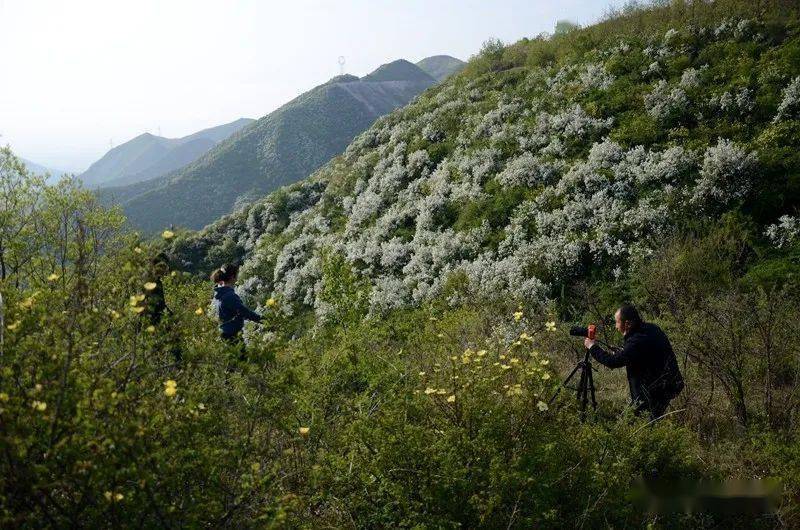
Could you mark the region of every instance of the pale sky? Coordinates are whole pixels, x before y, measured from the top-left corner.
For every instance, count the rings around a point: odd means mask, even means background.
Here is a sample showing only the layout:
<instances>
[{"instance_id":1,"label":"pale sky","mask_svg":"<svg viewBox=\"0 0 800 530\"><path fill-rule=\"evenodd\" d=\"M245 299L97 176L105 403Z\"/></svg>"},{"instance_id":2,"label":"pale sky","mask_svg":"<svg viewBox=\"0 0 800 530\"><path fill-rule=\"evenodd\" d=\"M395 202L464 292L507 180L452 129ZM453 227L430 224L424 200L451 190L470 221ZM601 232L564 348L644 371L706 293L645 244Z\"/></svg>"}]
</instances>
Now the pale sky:
<instances>
[{"instance_id":1,"label":"pale sky","mask_svg":"<svg viewBox=\"0 0 800 530\"><path fill-rule=\"evenodd\" d=\"M483 41L495 37L509 43L553 29L556 20L567 19L586 25L598 19L615 0L488 0L354 0L230 1L191 0L0 0L0 145L10 144L17 154L45 166L81 172L108 150L111 140L116 146L146 131L175 138L243 117L260 118L307 90L339 74L338 56L346 56L345 72L362 76L384 63L403 57L414 62L431 55L446 54L465 60L478 51Z\"/></svg>"}]
</instances>

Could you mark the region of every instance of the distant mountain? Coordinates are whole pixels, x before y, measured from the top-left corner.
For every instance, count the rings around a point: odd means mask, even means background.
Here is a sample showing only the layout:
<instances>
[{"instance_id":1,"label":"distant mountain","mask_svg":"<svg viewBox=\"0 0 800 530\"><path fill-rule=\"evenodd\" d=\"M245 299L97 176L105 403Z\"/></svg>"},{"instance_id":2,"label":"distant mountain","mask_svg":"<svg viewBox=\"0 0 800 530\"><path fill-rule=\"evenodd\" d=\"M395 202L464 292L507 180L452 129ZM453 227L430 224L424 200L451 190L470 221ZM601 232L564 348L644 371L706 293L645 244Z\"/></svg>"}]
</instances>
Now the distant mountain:
<instances>
[{"instance_id":1,"label":"distant mountain","mask_svg":"<svg viewBox=\"0 0 800 530\"><path fill-rule=\"evenodd\" d=\"M416 63L417 66L439 82L456 73L461 71L464 67L466 63L454 57L446 55L439 55L426 58Z\"/></svg>"},{"instance_id":2,"label":"distant mountain","mask_svg":"<svg viewBox=\"0 0 800 530\"><path fill-rule=\"evenodd\" d=\"M67 171L63 170L46 167L31 161L23 158L22 161L29 172L38 175L44 175L48 173L49 177L46 182L51 183L56 181L63 175L72 173Z\"/></svg>"},{"instance_id":3,"label":"distant mountain","mask_svg":"<svg viewBox=\"0 0 800 530\"><path fill-rule=\"evenodd\" d=\"M135 183L155 178L182 167L196 160L215 145L255 120L243 118L230 123L200 131L182 138L171 139L144 133L131 140L112 149L79 176L86 186L92 188L103 186L117 186Z\"/></svg>"},{"instance_id":4,"label":"distant mountain","mask_svg":"<svg viewBox=\"0 0 800 530\"><path fill-rule=\"evenodd\" d=\"M153 232L170 225L200 228L241 205L246 204L282 186L304 178L342 151L360 133L367 129L377 118L405 105L427 88L436 84L436 80L417 66L405 60L399 60L382 66L362 79L351 75L338 76L298 97L221 143L187 166L157 179L128 186L104 189L100 194L105 201L121 204L132 226L146 232Z\"/></svg>"}]
</instances>

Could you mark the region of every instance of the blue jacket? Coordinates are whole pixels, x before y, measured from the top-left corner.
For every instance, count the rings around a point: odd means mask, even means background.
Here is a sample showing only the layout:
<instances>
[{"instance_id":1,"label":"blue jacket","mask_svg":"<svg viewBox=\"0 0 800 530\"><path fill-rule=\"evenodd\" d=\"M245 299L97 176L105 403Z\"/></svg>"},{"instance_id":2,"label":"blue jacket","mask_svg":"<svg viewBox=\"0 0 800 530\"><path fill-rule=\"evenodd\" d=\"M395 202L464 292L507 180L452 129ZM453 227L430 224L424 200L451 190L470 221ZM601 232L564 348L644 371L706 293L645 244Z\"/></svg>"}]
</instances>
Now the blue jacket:
<instances>
[{"instance_id":1,"label":"blue jacket","mask_svg":"<svg viewBox=\"0 0 800 530\"><path fill-rule=\"evenodd\" d=\"M215 286L212 304L217 312L220 322L219 328L222 336L227 338L239 333L243 327L245 319L260 322L262 317L245 306L240 298L231 286Z\"/></svg>"}]
</instances>

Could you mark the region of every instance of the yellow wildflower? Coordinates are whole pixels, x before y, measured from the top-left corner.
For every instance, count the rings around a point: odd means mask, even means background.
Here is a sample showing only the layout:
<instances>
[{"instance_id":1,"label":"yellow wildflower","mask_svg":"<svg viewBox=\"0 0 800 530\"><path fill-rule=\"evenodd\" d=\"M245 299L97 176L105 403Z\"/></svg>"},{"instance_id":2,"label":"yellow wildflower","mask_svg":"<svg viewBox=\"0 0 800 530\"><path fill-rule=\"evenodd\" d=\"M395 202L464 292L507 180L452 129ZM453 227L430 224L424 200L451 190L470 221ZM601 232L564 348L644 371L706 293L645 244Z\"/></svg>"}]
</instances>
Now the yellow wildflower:
<instances>
[{"instance_id":1,"label":"yellow wildflower","mask_svg":"<svg viewBox=\"0 0 800 530\"><path fill-rule=\"evenodd\" d=\"M540 360L540 364L545 366L549 364L549 360L545 359L541 359L543 360Z\"/></svg>"},{"instance_id":2,"label":"yellow wildflower","mask_svg":"<svg viewBox=\"0 0 800 530\"><path fill-rule=\"evenodd\" d=\"M7 329L11 331L16 331L14 330L18 329L22 322L19 320L18 319L15 323L7 325Z\"/></svg>"},{"instance_id":3,"label":"yellow wildflower","mask_svg":"<svg viewBox=\"0 0 800 530\"><path fill-rule=\"evenodd\" d=\"M23 308L28 309L32 307L34 302L34 296L31 296L26 299L18 304L20 308Z\"/></svg>"},{"instance_id":4,"label":"yellow wildflower","mask_svg":"<svg viewBox=\"0 0 800 530\"><path fill-rule=\"evenodd\" d=\"M150 291L152 291L156 289L157 285L155 282L148 282L144 284L144 286L145 290Z\"/></svg>"},{"instance_id":5,"label":"yellow wildflower","mask_svg":"<svg viewBox=\"0 0 800 530\"><path fill-rule=\"evenodd\" d=\"M175 396L177 392L177 384L175 380L168 380L164 382L165 389L164 392L166 396L171 397Z\"/></svg>"},{"instance_id":6,"label":"yellow wildflower","mask_svg":"<svg viewBox=\"0 0 800 530\"><path fill-rule=\"evenodd\" d=\"M515 321L519 322L521 319L523 315L524 314L520 311L518 311L513 314L513 316Z\"/></svg>"},{"instance_id":7,"label":"yellow wildflower","mask_svg":"<svg viewBox=\"0 0 800 530\"><path fill-rule=\"evenodd\" d=\"M154 325L149 325L146 329L147 332L150 333L155 333L156 329Z\"/></svg>"},{"instance_id":8,"label":"yellow wildflower","mask_svg":"<svg viewBox=\"0 0 800 530\"><path fill-rule=\"evenodd\" d=\"M47 278L47 280L52 282L58 280L60 277L61 276L55 273L51 273Z\"/></svg>"},{"instance_id":9,"label":"yellow wildflower","mask_svg":"<svg viewBox=\"0 0 800 530\"><path fill-rule=\"evenodd\" d=\"M251 470L255 473L256 473L260 470L261 466L260 463L256 462L255 462L251 464Z\"/></svg>"},{"instance_id":10,"label":"yellow wildflower","mask_svg":"<svg viewBox=\"0 0 800 530\"><path fill-rule=\"evenodd\" d=\"M555 332L556 330L556 324L554 321L550 321L545 324L545 327L548 332Z\"/></svg>"},{"instance_id":11,"label":"yellow wildflower","mask_svg":"<svg viewBox=\"0 0 800 530\"><path fill-rule=\"evenodd\" d=\"M436 392L438 395L442 395L447 394L447 393L446 389L440 389Z\"/></svg>"},{"instance_id":12,"label":"yellow wildflower","mask_svg":"<svg viewBox=\"0 0 800 530\"><path fill-rule=\"evenodd\" d=\"M134 250L134 252L138 254L142 253L142 249L139 247L135 247Z\"/></svg>"},{"instance_id":13,"label":"yellow wildflower","mask_svg":"<svg viewBox=\"0 0 800 530\"><path fill-rule=\"evenodd\" d=\"M8 394L4 392L0 392L0 402L6 402L10 399L9 398Z\"/></svg>"},{"instance_id":14,"label":"yellow wildflower","mask_svg":"<svg viewBox=\"0 0 800 530\"><path fill-rule=\"evenodd\" d=\"M485 350L481 349L483 350L478 350L476 354L478 357L482 357L487 354L486 350Z\"/></svg>"},{"instance_id":15,"label":"yellow wildflower","mask_svg":"<svg viewBox=\"0 0 800 530\"><path fill-rule=\"evenodd\" d=\"M306 437L309 435L310 431L310 427L300 427L298 430L299 434L304 437Z\"/></svg>"},{"instance_id":16,"label":"yellow wildflower","mask_svg":"<svg viewBox=\"0 0 800 530\"><path fill-rule=\"evenodd\" d=\"M131 310L132 311L138 314L142 313L143 312L145 308L141 306L137 306L139 307L132 307Z\"/></svg>"},{"instance_id":17,"label":"yellow wildflower","mask_svg":"<svg viewBox=\"0 0 800 530\"><path fill-rule=\"evenodd\" d=\"M501 367L503 370L507 370L511 369L511 366L504 364L502 364Z\"/></svg>"},{"instance_id":18,"label":"yellow wildflower","mask_svg":"<svg viewBox=\"0 0 800 530\"><path fill-rule=\"evenodd\" d=\"M426 372L424 371L420 371L418 375L421 377L425 376L426 374Z\"/></svg>"},{"instance_id":19,"label":"yellow wildflower","mask_svg":"<svg viewBox=\"0 0 800 530\"><path fill-rule=\"evenodd\" d=\"M432 394L436 392L436 389L431 387L427 387L424 391L425 394L428 395Z\"/></svg>"},{"instance_id":20,"label":"yellow wildflower","mask_svg":"<svg viewBox=\"0 0 800 530\"><path fill-rule=\"evenodd\" d=\"M277 301L273 298L271 297L266 301L266 305L269 307L276 305Z\"/></svg>"},{"instance_id":21,"label":"yellow wildflower","mask_svg":"<svg viewBox=\"0 0 800 530\"><path fill-rule=\"evenodd\" d=\"M451 395L447 398L447 402L452 403L453 403L456 401L456 397L455 395Z\"/></svg>"},{"instance_id":22,"label":"yellow wildflower","mask_svg":"<svg viewBox=\"0 0 800 530\"><path fill-rule=\"evenodd\" d=\"M164 230L162 233L162 238L165 238L163 239L168 240L174 237L174 232L170 230Z\"/></svg>"},{"instance_id":23,"label":"yellow wildflower","mask_svg":"<svg viewBox=\"0 0 800 530\"><path fill-rule=\"evenodd\" d=\"M204 314L204 313L203 309L198 307L195 311L195 314L199 316Z\"/></svg>"},{"instance_id":24,"label":"yellow wildflower","mask_svg":"<svg viewBox=\"0 0 800 530\"><path fill-rule=\"evenodd\" d=\"M38 411L42 412L46 410L47 406L48 405L44 402L36 400L33 400L31 404L32 408L33 408Z\"/></svg>"},{"instance_id":25,"label":"yellow wildflower","mask_svg":"<svg viewBox=\"0 0 800 530\"><path fill-rule=\"evenodd\" d=\"M546 372L544 373L543 373L541 377L543 381L544 380L548 380L550 378L550 374Z\"/></svg>"},{"instance_id":26,"label":"yellow wildflower","mask_svg":"<svg viewBox=\"0 0 800 530\"><path fill-rule=\"evenodd\" d=\"M538 401L537 406L538 409L543 412L548 410L549 407L548 407L547 403L546 403L542 401Z\"/></svg>"}]
</instances>

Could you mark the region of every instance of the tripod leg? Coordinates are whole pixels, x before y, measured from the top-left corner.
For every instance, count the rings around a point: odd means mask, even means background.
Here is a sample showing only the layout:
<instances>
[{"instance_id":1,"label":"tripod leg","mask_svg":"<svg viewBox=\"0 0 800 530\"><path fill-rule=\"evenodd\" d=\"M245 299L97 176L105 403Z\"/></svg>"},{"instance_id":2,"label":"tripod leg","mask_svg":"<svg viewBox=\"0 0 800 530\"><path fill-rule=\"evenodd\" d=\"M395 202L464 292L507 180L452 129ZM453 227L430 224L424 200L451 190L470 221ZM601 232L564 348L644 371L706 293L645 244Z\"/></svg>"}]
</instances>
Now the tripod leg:
<instances>
[{"instance_id":1,"label":"tripod leg","mask_svg":"<svg viewBox=\"0 0 800 530\"><path fill-rule=\"evenodd\" d=\"M580 403L580 413L581 421L583 421L585 417L585 413L588 399L587 387L588 385L588 378L591 374L587 375L586 366L582 364L581 369L581 374L580 381L577 392L577 398Z\"/></svg>"},{"instance_id":2,"label":"tripod leg","mask_svg":"<svg viewBox=\"0 0 800 530\"><path fill-rule=\"evenodd\" d=\"M553 395L548 402L548 405L552 404L553 402L559 394L561 390L565 387L574 376L577 371L580 367L579 363L565 379Z\"/></svg>"},{"instance_id":3,"label":"tripod leg","mask_svg":"<svg viewBox=\"0 0 800 530\"><path fill-rule=\"evenodd\" d=\"M595 394L595 387L593 381L592 368L590 364L588 367L588 377L589 387L591 394L591 402L594 410L596 413L597 405Z\"/></svg>"}]
</instances>

